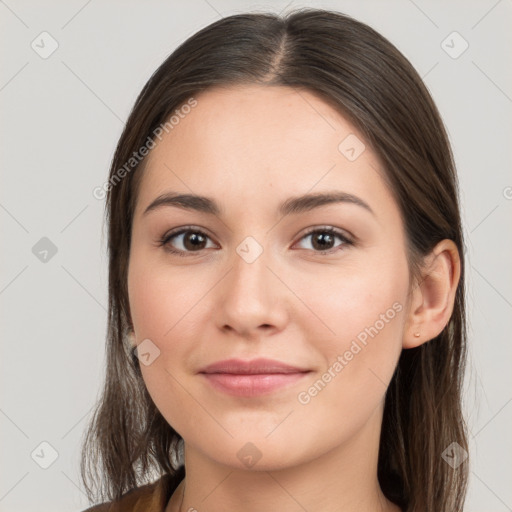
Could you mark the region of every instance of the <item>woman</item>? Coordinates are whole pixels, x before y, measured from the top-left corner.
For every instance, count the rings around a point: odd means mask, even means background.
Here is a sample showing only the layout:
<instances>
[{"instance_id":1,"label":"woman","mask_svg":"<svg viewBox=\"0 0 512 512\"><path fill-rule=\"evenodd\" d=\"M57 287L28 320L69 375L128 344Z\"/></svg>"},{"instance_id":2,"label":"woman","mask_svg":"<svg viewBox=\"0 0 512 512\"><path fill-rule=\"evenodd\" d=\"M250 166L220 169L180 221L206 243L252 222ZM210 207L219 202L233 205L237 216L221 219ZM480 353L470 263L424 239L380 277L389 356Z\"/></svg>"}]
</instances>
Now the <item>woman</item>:
<instances>
[{"instance_id":1,"label":"woman","mask_svg":"<svg viewBox=\"0 0 512 512\"><path fill-rule=\"evenodd\" d=\"M109 318L107 372L103 393L83 446L82 475L91 501L109 502L87 510L200 511L462 511L467 481L467 436L461 409L461 385L465 361L464 254L455 167L445 129L430 95L413 67L391 43L366 25L340 13L304 8L282 18L272 14L245 14L224 18L187 39L154 73L139 96L119 141L106 187L109 230Z\"/></svg>"}]
</instances>

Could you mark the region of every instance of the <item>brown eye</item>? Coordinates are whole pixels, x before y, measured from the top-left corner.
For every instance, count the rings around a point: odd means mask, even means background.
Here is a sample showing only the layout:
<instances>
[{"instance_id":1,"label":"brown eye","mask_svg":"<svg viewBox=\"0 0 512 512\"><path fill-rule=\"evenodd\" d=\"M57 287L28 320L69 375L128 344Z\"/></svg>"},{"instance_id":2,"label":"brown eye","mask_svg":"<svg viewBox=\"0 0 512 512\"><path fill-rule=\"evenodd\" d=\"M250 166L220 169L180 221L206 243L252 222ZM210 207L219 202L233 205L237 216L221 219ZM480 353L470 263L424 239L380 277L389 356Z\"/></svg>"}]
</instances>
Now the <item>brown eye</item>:
<instances>
[{"instance_id":1,"label":"brown eye","mask_svg":"<svg viewBox=\"0 0 512 512\"><path fill-rule=\"evenodd\" d=\"M317 228L308 232L307 234L303 236L301 240L309 238L311 239L311 244L313 252L321 252L332 253L342 249L347 245L352 245L352 242L343 233L333 228L330 227L326 228ZM342 242L334 247L334 245L337 237Z\"/></svg>"},{"instance_id":2,"label":"brown eye","mask_svg":"<svg viewBox=\"0 0 512 512\"><path fill-rule=\"evenodd\" d=\"M192 227L185 227L173 232L165 234L160 241L159 245L164 247L166 251L181 256L188 256L208 248L207 243L210 237L202 231ZM320 254L330 254L343 249L348 245L353 245L353 242L349 239L341 232L331 227L325 228L317 228L310 231L303 236L300 240L311 239L311 248L304 248ZM336 245L336 239L342 241Z\"/></svg>"},{"instance_id":3,"label":"brown eye","mask_svg":"<svg viewBox=\"0 0 512 512\"><path fill-rule=\"evenodd\" d=\"M206 245L209 238L206 234L199 230L190 228L183 228L178 231L166 234L160 241L160 245L165 247L165 250L181 256L185 256L189 253L199 252L202 250L207 248Z\"/></svg>"}]
</instances>

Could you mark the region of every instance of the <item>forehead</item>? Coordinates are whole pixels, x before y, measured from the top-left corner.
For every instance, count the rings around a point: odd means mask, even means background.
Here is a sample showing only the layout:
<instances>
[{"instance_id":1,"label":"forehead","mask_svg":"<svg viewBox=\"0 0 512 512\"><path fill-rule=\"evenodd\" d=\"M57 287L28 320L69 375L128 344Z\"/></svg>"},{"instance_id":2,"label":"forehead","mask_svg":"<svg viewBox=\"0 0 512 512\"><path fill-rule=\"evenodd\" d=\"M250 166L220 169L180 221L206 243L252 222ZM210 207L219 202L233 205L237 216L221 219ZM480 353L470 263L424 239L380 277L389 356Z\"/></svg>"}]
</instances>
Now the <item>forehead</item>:
<instances>
[{"instance_id":1,"label":"forehead","mask_svg":"<svg viewBox=\"0 0 512 512\"><path fill-rule=\"evenodd\" d=\"M336 155L341 136L356 132L355 128L331 107L311 92L287 87L234 86L212 89L196 96L197 105L187 114L182 116L179 121L165 137L167 144L161 144L152 153L150 160L161 155L166 150L162 146L172 146L175 159L182 156L185 150L179 147L184 144L201 146L203 153L185 151L188 161L200 160L205 151L210 157L228 164L232 155L238 160L244 155L247 161L257 159L258 166L265 164L271 167L277 166L276 159L305 158L307 162L318 157L315 150L320 148Z\"/></svg>"},{"instance_id":2,"label":"forehead","mask_svg":"<svg viewBox=\"0 0 512 512\"><path fill-rule=\"evenodd\" d=\"M239 86L210 89L194 97L198 103L179 119L150 152L144 167L137 203L136 215L156 196L169 190L212 196L223 202L248 200L258 194L267 204L292 196L335 189L361 196L374 196L379 201L392 199L382 180L379 162L356 128L337 111L312 92L286 87ZM357 158L346 150L355 149Z\"/></svg>"}]
</instances>

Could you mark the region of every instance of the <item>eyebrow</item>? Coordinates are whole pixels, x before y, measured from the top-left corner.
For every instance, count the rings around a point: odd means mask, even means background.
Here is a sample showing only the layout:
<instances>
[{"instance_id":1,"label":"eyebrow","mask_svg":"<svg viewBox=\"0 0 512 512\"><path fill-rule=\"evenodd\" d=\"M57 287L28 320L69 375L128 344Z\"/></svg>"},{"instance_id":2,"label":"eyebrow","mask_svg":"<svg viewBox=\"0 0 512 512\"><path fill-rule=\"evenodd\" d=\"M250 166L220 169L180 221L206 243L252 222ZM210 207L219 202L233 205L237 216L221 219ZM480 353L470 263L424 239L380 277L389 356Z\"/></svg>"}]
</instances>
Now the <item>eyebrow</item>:
<instances>
[{"instance_id":1,"label":"eyebrow","mask_svg":"<svg viewBox=\"0 0 512 512\"><path fill-rule=\"evenodd\" d=\"M373 215L375 214L371 207L364 201L360 198L352 194L339 191L331 191L333 192L307 194L300 196L289 198L279 205L278 213L283 216L294 214L304 213L323 206L335 203L345 203L354 204L365 209ZM172 206L187 210L192 210L221 217L223 210L219 204L213 199L209 197L193 194L180 194L172 192L167 192L155 198L144 211L143 216L150 212L165 206Z\"/></svg>"}]
</instances>

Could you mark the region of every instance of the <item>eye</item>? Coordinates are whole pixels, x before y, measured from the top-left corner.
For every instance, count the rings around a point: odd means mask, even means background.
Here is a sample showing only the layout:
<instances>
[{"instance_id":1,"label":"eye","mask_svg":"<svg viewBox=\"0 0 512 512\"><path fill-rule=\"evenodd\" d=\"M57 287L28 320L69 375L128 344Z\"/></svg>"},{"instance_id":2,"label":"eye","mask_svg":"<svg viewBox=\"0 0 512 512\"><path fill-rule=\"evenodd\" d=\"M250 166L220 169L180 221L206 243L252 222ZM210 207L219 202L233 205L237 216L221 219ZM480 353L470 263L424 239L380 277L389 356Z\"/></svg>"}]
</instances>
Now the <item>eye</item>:
<instances>
[{"instance_id":1,"label":"eye","mask_svg":"<svg viewBox=\"0 0 512 512\"><path fill-rule=\"evenodd\" d=\"M193 227L188 226L166 234L159 240L159 245L164 247L168 251L179 256L188 256L187 252L198 252L206 248L204 245L209 238L210 237L203 232ZM177 248L172 247L171 242L174 239L181 239L177 244L182 247Z\"/></svg>"},{"instance_id":2,"label":"eye","mask_svg":"<svg viewBox=\"0 0 512 512\"><path fill-rule=\"evenodd\" d=\"M179 256L188 256L195 252L199 252L204 249L209 248L205 245L210 238L206 233L192 226L186 226L166 234L159 240L158 245L164 247L166 251ZM307 239L309 236L312 241L312 251L321 254L331 254L343 249L345 246L354 244L344 233L332 227L328 227L316 228L311 230L304 235L301 240ZM174 239L179 240L178 245L182 247L175 248L171 243ZM332 245L337 237L342 242L333 248Z\"/></svg>"},{"instance_id":3,"label":"eye","mask_svg":"<svg viewBox=\"0 0 512 512\"><path fill-rule=\"evenodd\" d=\"M309 231L300 239L303 240L311 237L311 246L313 247L312 251L322 254L331 254L343 249L346 245L353 245L353 241L352 241L340 231L330 226L328 227L316 228ZM332 245L337 237L342 242L336 246L332 247Z\"/></svg>"}]
</instances>

